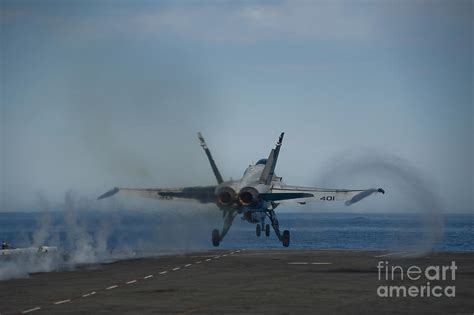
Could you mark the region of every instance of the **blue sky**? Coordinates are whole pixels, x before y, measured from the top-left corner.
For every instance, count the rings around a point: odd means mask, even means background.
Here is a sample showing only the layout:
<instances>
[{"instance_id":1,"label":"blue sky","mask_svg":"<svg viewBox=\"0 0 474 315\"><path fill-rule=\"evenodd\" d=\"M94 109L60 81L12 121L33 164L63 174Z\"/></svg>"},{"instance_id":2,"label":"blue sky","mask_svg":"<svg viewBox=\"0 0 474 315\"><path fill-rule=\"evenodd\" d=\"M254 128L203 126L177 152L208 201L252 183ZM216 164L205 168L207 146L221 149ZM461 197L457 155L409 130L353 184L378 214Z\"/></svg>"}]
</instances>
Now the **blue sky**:
<instances>
[{"instance_id":1,"label":"blue sky","mask_svg":"<svg viewBox=\"0 0 474 315\"><path fill-rule=\"evenodd\" d=\"M267 155L282 130L287 134L277 170L288 183L298 185L320 185L320 177L338 157L381 151L380 156L395 156L417 170L443 202L445 211L466 212L474 208L473 129L473 1L99 1L1 1L1 151L3 211L24 210L32 207L39 191L57 200L70 188L92 197L113 186L172 186L214 184L213 176L195 137L196 130L203 132L225 177L238 178L246 166ZM348 188L383 186L398 190L397 185L382 173L329 182L333 186ZM412 207L403 201L403 193L395 193L385 199L358 205L354 211L406 208Z\"/></svg>"}]
</instances>

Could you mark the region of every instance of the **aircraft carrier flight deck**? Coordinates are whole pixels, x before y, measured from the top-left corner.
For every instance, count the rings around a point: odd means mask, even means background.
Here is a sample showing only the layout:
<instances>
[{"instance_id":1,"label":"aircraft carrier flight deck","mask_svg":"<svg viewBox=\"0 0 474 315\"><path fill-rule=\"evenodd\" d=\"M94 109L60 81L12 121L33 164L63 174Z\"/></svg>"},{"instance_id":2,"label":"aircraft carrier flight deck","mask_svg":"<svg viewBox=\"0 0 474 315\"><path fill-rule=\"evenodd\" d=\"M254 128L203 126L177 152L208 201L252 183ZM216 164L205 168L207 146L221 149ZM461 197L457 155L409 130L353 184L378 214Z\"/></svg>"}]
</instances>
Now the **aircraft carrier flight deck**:
<instances>
[{"instance_id":1,"label":"aircraft carrier flight deck","mask_svg":"<svg viewBox=\"0 0 474 315\"><path fill-rule=\"evenodd\" d=\"M474 309L474 252L436 252L425 254L410 252L336 250L295 250L291 249L273 250L228 249L121 261L112 263L82 266L73 270L31 274L29 278L0 281L0 311L1 315L22 313L41 314L90 314L127 313L131 314L160 313L317 313L421 313L472 313ZM387 280L389 266L395 266L405 271L411 266L417 266L422 270L428 266L445 266L448 279L427 283L426 279L412 281L405 276L402 281L396 272L395 278ZM427 290L443 296L410 297L380 296L379 286L395 286L421 287L426 286L455 287L455 296L450 292ZM455 261L455 280L450 279Z\"/></svg>"}]
</instances>

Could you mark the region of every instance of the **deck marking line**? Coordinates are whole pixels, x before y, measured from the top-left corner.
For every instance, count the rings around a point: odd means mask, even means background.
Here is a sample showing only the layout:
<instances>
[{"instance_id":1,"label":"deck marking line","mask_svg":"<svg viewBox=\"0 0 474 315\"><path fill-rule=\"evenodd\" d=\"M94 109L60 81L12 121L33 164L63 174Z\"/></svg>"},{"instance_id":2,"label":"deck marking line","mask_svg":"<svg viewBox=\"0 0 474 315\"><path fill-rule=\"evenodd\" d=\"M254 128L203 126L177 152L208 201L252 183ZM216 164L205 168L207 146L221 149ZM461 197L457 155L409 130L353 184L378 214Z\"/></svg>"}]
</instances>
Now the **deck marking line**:
<instances>
[{"instance_id":1,"label":"deck marking line","mask_svg":"<svg viewBox=\"0 0 474 315\"><path fill-rule=\"evenodd\" d=\"M186 264L185 267L188 267L192 265L193 264Z\"/></svg>"},{"instance_id":2,"label":"deck marking line","mask_svg":"<svg viewBox=\"0 0 474 315\"><path fill-rule=\"evenodd\" d=\"M307 262L290 262L287 264L292 265L306 265L309 263Z\"/></svg>"},{"instance_id":3,"label":"deck marking line","mask_svg":"<svg viewBox=\"0 0 474 315\"><path fill-rule=\"evenodd\" d=\"M407 257L421 255L424 253L422 252L414 252L416 253L411 253L401 256L403 257Z\"/></svg>"},{"instance_id":4,"label":"deck marking line","mask_svg":"<svg viewBox=\"0 0 474 315\"><path fill-rule=\"evenodd\" d=\"M212 259L206 259L206 261L210 261Z\"/></svg>"},{"instance_id":5,"label":"deck marking line","mask_svg":"<svg viewBox=\"0 0 474 315\"><path fill-rule=\"evenodd\" d=\"M182 268L178 267L175 267L177 268L173 268L172 271L176 271Z\"/></svg>"},{"instance_id":6,"label":"deck marking line","mask_svg":"<svg viewBox=\"0 0 474 315\"><path fill-rule=\"evenodd\" d=\"M395 255L399 254L398 255L406 253L407 252L403 251L401 252L393 252L381 255L375 256L373 257L378 258L389 256Z\"/></svg>"},{"instance_id":7,"label":"deck marking line","mask_svg":"<svg viewBox=\"0 0 474 315\"><path fill-rule=\"evenodd\" d=\"M194 263L196 264L201 264L201 261L197 261L197 262Z\"/></svg>"},{"instance_id":8,"label":"deck marking line","mask_svg":"<svg viewBox=\"0 0 474 315\"><path fill-rule=\"evenodd\" d=\"M32 308L21 312L23 314L24 314L36 311L41 309L41 307L34 307L36 308Z\"/></svg>"},{"instance_id":9,"label":"deck marking line","mask_svg":"<svg viewBox=\"0 0 474 315\"><path fill-rule=\"evenodd\" d=\"M89 294L91 295L95 295L96 293L97 292L93 291Z\"/></svg>"},{"instance_id":10,"label":"deck marking line","mask_svg":"<svg viewBox=\"0 0 474 315\"><path fill-rule=\"evenodd\" d=\"M136 280L132 280L125 283L128 284L132 284L138 281Z\"/></svg>"},{"instance_id":11,"label":"deck marking line","mask_svg":"<svg viewBox=\"0 0 474 315\"><path fill-rule=\"evenodd\" d=\"M56 305L57 305L69 302L72 300L68 299L65 299L67 300L63 300L55 302L53 303Z\"/></svg>"},{"instance_id":12,"label":"deck marking line","mask_svg":"<svg viewBox=\"0 0 474 315\"><path fill-rule=\"evenodd\" d=\"M90 294L88 293L81 296L84 297L84 298L90 296Z\"/></svg>"},{"instance_id":13,"label":"deck marking line","mask_svg":"<svg viewBox=\"0 0 474 315\"><path fill-rule=\"evenodd\" d=\"M315 265L329 265L333 263L329 262L313 262L310 264Z\"/></svg>"},{"instance_id":14,"label":"deck marking line","mask_svg":"<svg viewBox=\"0 0 474 315\"><path fill-rule=\"evenodd\" d=\"M147 276L146 276L142 279L148 279L153 277L153 275L149 275Z\"/></svg>"},{"instance_id":15,"label":"deck marking line","mask_svg":"<svg viewBox=\"0 0 474 315\"><path fill-rule=\"evenodd\" d=\"M108 290L114 289L118 287L118 285L113 285L108 287L105 289Z\"/></svg>"}]
</instances>

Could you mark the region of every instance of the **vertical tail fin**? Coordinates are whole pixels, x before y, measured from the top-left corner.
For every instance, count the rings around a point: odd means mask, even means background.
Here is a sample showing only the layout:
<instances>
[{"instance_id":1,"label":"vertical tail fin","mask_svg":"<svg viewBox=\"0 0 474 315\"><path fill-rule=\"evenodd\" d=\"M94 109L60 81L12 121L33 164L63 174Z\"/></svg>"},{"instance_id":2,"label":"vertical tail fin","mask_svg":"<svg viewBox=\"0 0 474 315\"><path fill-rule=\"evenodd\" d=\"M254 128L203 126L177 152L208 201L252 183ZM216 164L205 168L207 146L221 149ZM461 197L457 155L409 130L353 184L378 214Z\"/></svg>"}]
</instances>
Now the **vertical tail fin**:
<instances>
[{"instance_id":1,"label":"vertical tail fin","mask_svg":"<svg viewBox=\"0 0 474 315\"><path fill-rule=\"evenodd\" d=\"M223 179L217 167L209 149L208 148L202 135L199 131L198 133L198 139L199 137L201 147L203 148L206 154L211 165L211 167L218 183L219 184L223 183Z\"/></svg>"},{"instance_id":2,"label":"vertical tail fin","mask_svg":"<svg viewBox=\"0 0 474 315\"><path fill-rule=\"evenodd\" d=\"M260 181L265 184L268 185L271 183L278 158L279 152L281 147L284 134L284 132L282 132L277 143L275 148L271 150L266 164L261 176Z\"/></svg>"}]
</instances>

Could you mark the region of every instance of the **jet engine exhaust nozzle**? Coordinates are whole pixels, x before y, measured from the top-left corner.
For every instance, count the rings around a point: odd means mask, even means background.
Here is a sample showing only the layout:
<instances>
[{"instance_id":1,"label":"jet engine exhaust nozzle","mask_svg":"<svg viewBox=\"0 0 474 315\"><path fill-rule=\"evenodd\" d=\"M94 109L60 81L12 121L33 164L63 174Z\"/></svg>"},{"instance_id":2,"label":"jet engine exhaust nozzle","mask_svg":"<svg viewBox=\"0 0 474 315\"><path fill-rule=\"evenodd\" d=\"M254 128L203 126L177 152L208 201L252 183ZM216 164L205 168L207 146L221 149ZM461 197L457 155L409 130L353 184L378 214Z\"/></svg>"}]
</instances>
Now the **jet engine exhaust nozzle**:
<instances>
[{"instance_id":1,"label":"jet engine exhaust nozzle","mask_svg":"<svg viewBox=\"0 0 474 315\"><path fill-rule=\"evenodd\" d=\"M236 200L236 195L235 191L231 188L229 187L225 187L220 190L217 195L217 201L220 205L229 206L233 204Z\"/></svg>"},{"instance_id":2,"label":"jet engine exhaust nozzle","mask_svg":"<svg viewBox=\"0 0 474 315\"><path fill-rule=\"evenodd\" d=\"M251 187L245 187L240 191L239 196L239 203L244 206L256 205L259 201L259 193L255 188Z\"/></svg>"}]
</instances>

